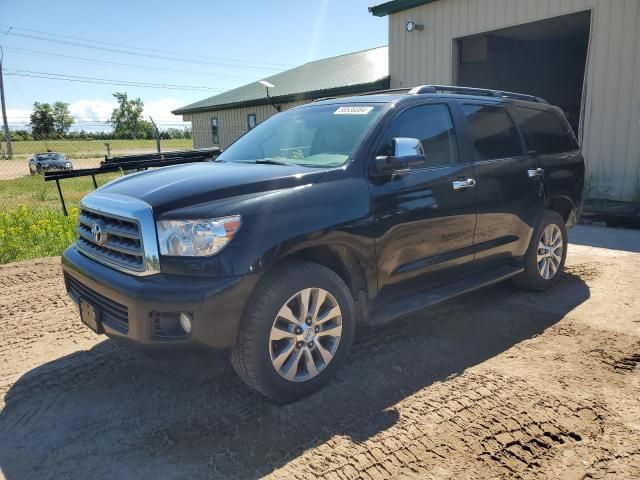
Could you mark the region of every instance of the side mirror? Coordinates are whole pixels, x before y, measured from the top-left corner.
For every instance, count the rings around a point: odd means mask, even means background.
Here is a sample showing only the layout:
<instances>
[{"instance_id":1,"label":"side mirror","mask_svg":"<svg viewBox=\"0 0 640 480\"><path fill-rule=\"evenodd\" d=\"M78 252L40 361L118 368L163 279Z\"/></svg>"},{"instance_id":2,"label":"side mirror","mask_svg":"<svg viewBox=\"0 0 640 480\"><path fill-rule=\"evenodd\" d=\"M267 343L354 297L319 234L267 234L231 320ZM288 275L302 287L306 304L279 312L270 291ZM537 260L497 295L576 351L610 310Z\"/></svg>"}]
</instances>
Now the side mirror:
<instances>
[{"instance_id":1,"label":"side mirror","mask_svg":"<svg viewBox=\"0 0 640 480\"><path fill-rule=\"evenodd\" d=\"M389 156L379 156L375 158L375 164L379 172L390 172L400 170L405 170L412 167L416 167L425 163L426 159L423 147L421 141L414 138L399 137L393 138L392 143L393 155Z\"/></svg>"}]
</instances>

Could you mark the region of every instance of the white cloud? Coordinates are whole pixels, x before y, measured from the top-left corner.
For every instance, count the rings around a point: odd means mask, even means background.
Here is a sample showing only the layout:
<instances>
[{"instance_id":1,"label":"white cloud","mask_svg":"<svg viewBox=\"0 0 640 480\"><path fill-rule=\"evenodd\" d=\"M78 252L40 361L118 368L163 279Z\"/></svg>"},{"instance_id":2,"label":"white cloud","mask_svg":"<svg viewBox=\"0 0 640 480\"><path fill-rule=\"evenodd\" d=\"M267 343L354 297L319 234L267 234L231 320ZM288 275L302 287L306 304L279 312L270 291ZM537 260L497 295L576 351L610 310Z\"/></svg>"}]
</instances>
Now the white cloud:
<instances>
[{"instance_id":1,"label":"white cloud","mask_svg":"<svg viewBox=\"0 0 640 480\"><path fill-rule=\"evenodd\" d=\"M69 110L76 122L72 128L76 130L102 130L109 127L101 124L108 121L117 103L100 100L79 100L69 104ZM190 126L190 122L181 122L182 117L174 115L170 112L183 106L184 102L170 98L166 98L145 103L143 115L145 119L153 118L156 123L161 129L172 127L181 128ZM6 110L9 124L12 129L26 128L32 110L11 108Z\"/></svg>"},{"instance_id":2,"label":"white cloud","mask_svg":"<svg viewBox=\"0 0 640 480\"><path fill-rule=\"evenodd\" d=\"M31 114L31 110L15 108L7 108L7 120L9 125L11 129L18 129L25 128L29 122L29 118Z\"/></svg>"},{"instance_id":3,"label":"white cloud","mask_svg":"<svg viewBox=\"0 0 640 480\"><path fill-rule=\"evenodd\" d=\"M156 101L145 103L144 114L145 118L152 117L157 123L170 122L181 122L181 116L172 115L171 111L184 106L184 103L178 100L170 98L167 98Z\"/></svg>"},{"instance_id":4,"label":"white cloud","mask_svg":"<svg viewBox=\"0 0 640 480\"><path fill-rule=\"evenodd\" d=\"M69 107L70 112L77 122L104 122L108 120L112 112L115 107L115 103L108 102L100 100L80 100L70 104Z\"/></svg>"}]
</instances>

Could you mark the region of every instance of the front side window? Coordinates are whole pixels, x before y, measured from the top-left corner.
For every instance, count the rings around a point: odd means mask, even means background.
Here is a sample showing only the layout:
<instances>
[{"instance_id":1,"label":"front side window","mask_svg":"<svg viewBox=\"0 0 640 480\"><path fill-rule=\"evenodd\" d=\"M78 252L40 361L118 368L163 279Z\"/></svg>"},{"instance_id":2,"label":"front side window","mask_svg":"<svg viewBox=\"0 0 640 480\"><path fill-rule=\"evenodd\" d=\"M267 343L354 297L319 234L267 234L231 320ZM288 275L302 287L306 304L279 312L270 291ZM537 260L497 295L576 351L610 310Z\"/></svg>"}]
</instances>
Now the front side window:
<instances>
[{"instance_id":1,"label":"front side window","mask_svg":"<svg viewBox=\"0 0 640 480\"><path fill-rule=\"evenodd\" d=\"M511 158L523 155L523 149L521 139L515 125L504 108L500 107L483 105L463 104L463 110L467 120L477 160L479 161Z\"/></svg>"},{"instance_id":2,"label":"front side window","mask_svg":"<svg viewBox=\"0 0 640 480\"><path fill-rule=\"evenodd\" d=\"M382 105L348 104L306 106L279 113L259 124L239 139L218 157L218 161L229 162L244 162L269 161L275 163L294 164L315 167L333 167L345 164L365 134L383 110Z\"/></svg>"},{"instance_id":3,"label":"front side window","mask_svg":"<svg viewBox=\"0 0 640 480\"><path fill-rule=\"evenodd\" d=\"M211 120L212 142L215 146L219 144L219 135L218 118L214 116Z\"/></svg>"},{"instance_id":4,"label":"front side window","mask_svg":"<svg viewBox=\"0 0 640 480\"><path fill-rule=\"evenodd\" d=\"M392 155L391 146L391 139L401 137L414 138L420 140L424 149L426 160L425 165L419 168L444 166L457 163L458 155L456 135L451 114L447 105L441 104L432 104L413 107L399 114L392 124L386 135L381 150L377 155Z\"/></svg>"},{"instance_id":5,"label":"front side window","mask_svg":"<svg viewBox=\"0 0 640 480\"><path fill-rule=\"evenodd\" d=\"M570 152L579 148L570 132L564 127L557 116L551 112L544 111L530 108L518 107L517 112L522 121L522 126L527 134L530 145L538 154L547 155Z\"/></svg>"}]
</instances>

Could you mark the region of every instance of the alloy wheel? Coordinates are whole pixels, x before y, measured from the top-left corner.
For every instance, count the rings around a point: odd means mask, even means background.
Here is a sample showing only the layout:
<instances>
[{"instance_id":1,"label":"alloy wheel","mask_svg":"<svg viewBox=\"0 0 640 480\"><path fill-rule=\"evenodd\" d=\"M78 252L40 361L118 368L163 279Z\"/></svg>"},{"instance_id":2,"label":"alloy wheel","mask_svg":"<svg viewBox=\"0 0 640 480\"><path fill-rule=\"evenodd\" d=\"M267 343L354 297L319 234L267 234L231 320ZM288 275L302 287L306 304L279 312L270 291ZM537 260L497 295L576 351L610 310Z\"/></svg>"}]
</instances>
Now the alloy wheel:
<instances>
[{"instance_id":1,"label":"alloy wheel","mask_svg":"<svg viewBox=\"0 0 640 480\"><path fill-rule=\"evenodd\" d=\"M564 248L564 241L562 232L558 225L550 224L543 231L538 245L537 258L538 269L540 274L543 279L548 280L552 279L558 272L562 260Z\"/></svg>"},{"instance_id":2,"label":"alloy wheel","mask_svg":"<svg viewBox=\"0 0 640 480\"><path fill-rule=\"evenodd\" d=\"M269 351L272 365L279 375L289 381L296 382L306 381L316 376L325 369L334 357L340 342L342 331L342 315L340 307L332 294L321 288L308 288L300 291L288 299L278 312L271 328L269 340Z\"/></svg>"}]
</instances>

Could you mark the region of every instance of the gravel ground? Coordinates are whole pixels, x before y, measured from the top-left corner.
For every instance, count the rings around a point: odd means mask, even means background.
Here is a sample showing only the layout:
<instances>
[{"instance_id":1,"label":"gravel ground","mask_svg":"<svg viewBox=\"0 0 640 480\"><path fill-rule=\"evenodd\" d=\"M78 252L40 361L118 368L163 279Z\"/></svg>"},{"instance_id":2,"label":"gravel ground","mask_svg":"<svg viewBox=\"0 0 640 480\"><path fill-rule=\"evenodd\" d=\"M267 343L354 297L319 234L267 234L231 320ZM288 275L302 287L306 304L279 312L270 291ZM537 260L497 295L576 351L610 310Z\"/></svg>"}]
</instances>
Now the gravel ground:
<instances>
[{"instance_id":1,"label":"gravel ground","mask_svg":"<svg viewBox=\"0 0 640 480\"><path fill-rule=\"evenodd\" d=\"M0 180L7 180L17 178L24 176L30 175L28 159L16 159L12 160L0 160ZM104 160L104 157L98 157L100 158L71 159L75 169L95 168L99 167L100 162Z\"/></svg>"},{"instance_id":2,"label":"gravel ground","mask_svg":"<svg viewBox=\"0 0 640 480\"><path fill-rule=\"evenodd\" d=\"M246 389L222 358L153 360L114 345L84 328L64 291L58 258L0 266L0 475L9 480L30 478L255 478L259 477L340 479L351 478L640 478L640 232L581 226L573 231L566 276L553 292L543 293L522 292L507 282L446 303L382 330L360 332L347 366L329 387L304 401L284 406L275 405Z\"/></svg>"}]
</instances>

